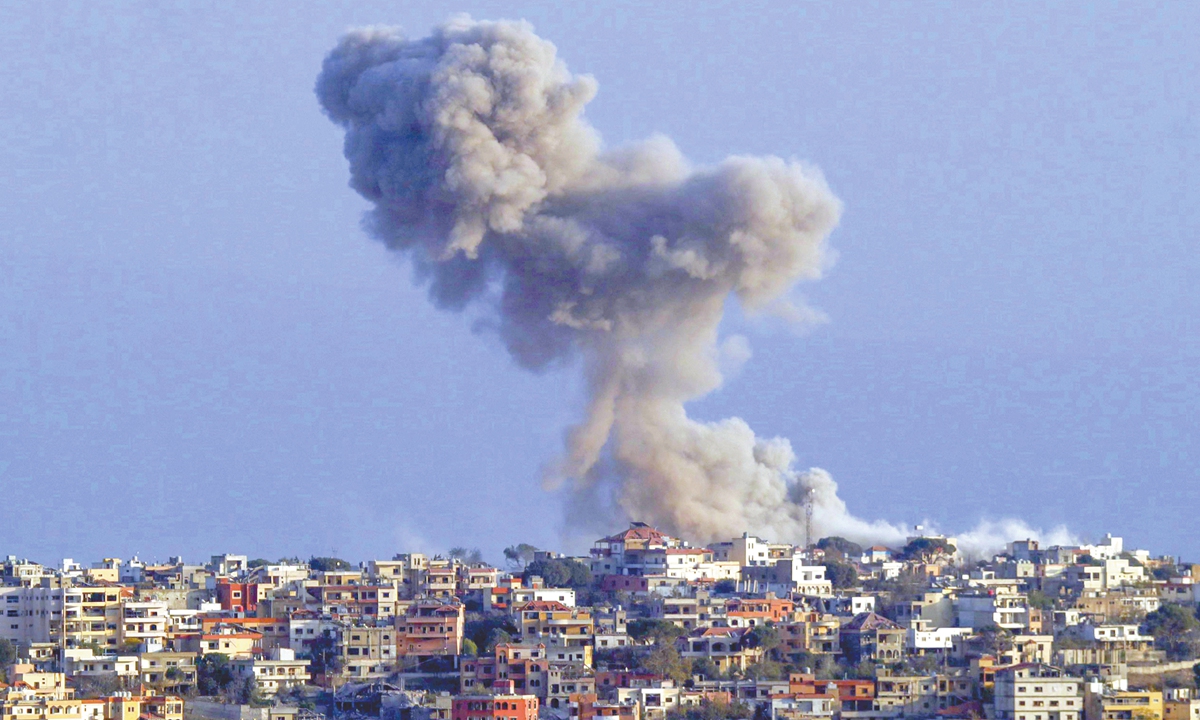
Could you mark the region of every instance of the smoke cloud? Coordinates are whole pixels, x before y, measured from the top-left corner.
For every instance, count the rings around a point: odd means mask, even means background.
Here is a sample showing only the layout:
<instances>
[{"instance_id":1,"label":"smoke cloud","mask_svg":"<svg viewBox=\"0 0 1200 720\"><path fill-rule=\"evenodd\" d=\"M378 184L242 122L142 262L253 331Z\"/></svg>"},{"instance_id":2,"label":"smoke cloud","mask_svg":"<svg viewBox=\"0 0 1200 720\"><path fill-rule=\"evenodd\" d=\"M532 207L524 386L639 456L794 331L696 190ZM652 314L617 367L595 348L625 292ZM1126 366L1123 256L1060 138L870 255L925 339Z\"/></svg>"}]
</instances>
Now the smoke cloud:
<instances>
[{"instance_id":1,"label":"smoke cloud","mask_svg":"<svg viewBox=\"0 0 1200 720\"><path fill-rule=\"evenodd\" d=\"M720 339L718 330L728 298L751 310L811 318L815 313L788 303L788 292L797 282L819 278L828 261L826 240L839 219L840 204L814 167L774 157L733 156L712 167L692 166L667 137L606 151L582 111L598 90L592 77L570 73L549 44L524 22L477 22L459 15L422 39L408 40L395 28L370 28L350 32L326 58L315 89L327 116L343 128L352 187L373 204L366 223L370 233L409 260L437 306L456 311L475 306L495 314L495 326L513 359L529 370L578 359L585 368L589 398L582 419L567 432L565 454L547 467L544 482L577 498L696 540L724 539L749 531L792 543L804 538L804 496L812 490L815 533L894 543L904 538L903 529L850 515L831 477L822 470L797 471L792 447L786 439L759 437L737 417L709 424L688 418L684 404L721 386L723 369L736 368L750 356L744 338Z\"/></svg>"}]
</instances>

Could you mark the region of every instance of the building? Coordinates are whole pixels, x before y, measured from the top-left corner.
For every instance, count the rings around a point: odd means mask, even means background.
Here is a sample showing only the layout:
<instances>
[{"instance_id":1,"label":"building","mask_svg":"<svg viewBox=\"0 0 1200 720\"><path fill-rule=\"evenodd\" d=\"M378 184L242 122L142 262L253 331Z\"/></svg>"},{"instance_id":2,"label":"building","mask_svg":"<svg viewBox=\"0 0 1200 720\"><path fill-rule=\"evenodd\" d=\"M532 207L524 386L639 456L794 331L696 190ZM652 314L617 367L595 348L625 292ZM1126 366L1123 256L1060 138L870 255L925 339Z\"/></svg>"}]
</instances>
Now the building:
<instances>
[{"instance_id":1,"label":"building","mask_svg":"<svg viewBox=\"0 0 1200 720\"><path fill-rule=\"evenodd\" d=\"M843 653L852 662L856 663L868 660L873 662L891 664L903 660L907 632L895 623L874 612L860 613L840 628L839 638Z\"/></svg>"},{"instance_id":2,"label":"building","mask_svg":"<svg viewBox=\"0 0 1200 720\"><path fill-rule=\"evenodd\" d=\"M290 688L303 686L310 683L309 660L295 658L294 651L284 648L277 648L266 658L244 658L231 660L230 667L237 676L244 679L253 677L260 691L265 695L272 695Z\"/></svg>"},{"instance_id":3,"label":"building","mask_svg":"<svg viewBox=\"0 0 1200 720\"><path fill-rule=\"evenodd\" d=\"M1084 707L1081 679L1068 676L1059 668L1043 664L1022 664L995 671L994 701L994 720L1084 720Z\"/></svg>"},{"instance_id":4,"label":"building","mask_svg":"<svg viewBox=\"0 0 1200 720\"><path fill-rule=\"evenodd\" d=\"M580 648L593 645L594 639L594 624L590 609L568 607L561 603L550 601L534 601L521 606L517 611L519 628L524 642L542 642Z\"/></svg>"},{"instance_id":5,"label":"building","mask_svg":"<svg viewBox=\"0 0 1200 720\"><path fill-rule=\"evenodd\" d=\"M1164 698L1163 715L1164 720L1200 720L1200 700L1190 688L1176 688L1167 691Z\"/></svg>"},{"instance_id":6,"label":"building","mask_svg":"<svg viewBox=\"0 0 1200 720\"><path fill-rule=\"evenodd\" d=\"M1084 719L1089 720L1164 720L1164 701L1162 692L1155 690L1115 690L1094 682L1086 694Z\"/></svg>"},{"instance_id":7,"label":"building","mask_svg":"<svg viewBox=\"0 0 1200 720\"><path fill-rule=\"evenodd\" d=\"M353 679L382 678L393 672L397 657L397 643L398 632L393 625L369 625L360 623L343 628L340 635L339 654L342 664L342 673Z\"/></svg>"},{"instance_id":8,"label":"building","mask_svg":"<svg viewBox=\"0 0 1200 720\"><path fill-rule=\"evenodd\" d=\"M453 656L461 654L464 624L464 607L456 602L443 603L437 602L417 602L410 605L404 613L396 616L397 646L398 656L408 662L414 663L427 658L438 656Z\"/></svg>"},{"instance_id":9,"label":"building","mask_svg":"<svg viewBox=\"0 0 1200 720\"><path fill-rule=\"evenodd\" d=\"M517 694L497 694L495 695L468 695L454 698L452 709L452 720L538 720L539 699L533 695Z\"/></svg>"}]
</instances>

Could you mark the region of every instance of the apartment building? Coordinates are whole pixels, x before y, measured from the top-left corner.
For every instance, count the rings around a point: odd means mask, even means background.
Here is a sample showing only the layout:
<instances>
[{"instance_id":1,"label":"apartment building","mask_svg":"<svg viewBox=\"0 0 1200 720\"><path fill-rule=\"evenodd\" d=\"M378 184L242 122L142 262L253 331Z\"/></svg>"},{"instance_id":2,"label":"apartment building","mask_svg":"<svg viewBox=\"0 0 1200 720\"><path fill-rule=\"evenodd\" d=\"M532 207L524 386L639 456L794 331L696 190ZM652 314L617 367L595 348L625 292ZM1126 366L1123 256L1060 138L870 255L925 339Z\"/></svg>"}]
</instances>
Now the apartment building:
<instances>
[{"instance_id":1,"label":"apartment building","mask_svg":"<svg viewBox=\"0 0 1200 720\"><path fill-rule=\"evenodd\" d=\"M537 696L522 694L498 694L494 695L461 696L454 699L452 710L452 720L538 720L539 702Z\"/></svg>"},{"instance_id":2,"label":"apartment building","mask_svg":"<svg viewBox=\"0 0 1200 720\"><path fill-rule=\"evenodd\" d=\"M22 645L50 642L56 639L63 608L63 588L50 586L50 582L33 585L0 586L0 637Z\"/></svg>"},{"instance_id":3,"label":"apartment building","mask_svg":"<svg viewBox=\"0 0 1200 720\"><path fill-rule=\"evenodd\" d=\"M372 624L356 623L342 628L340 635L339 654L342 664L342 673L353 679L382 678L394 671L397 655L397 642L398 632L395 626L388 624Z\"/></svg>"},{"instance_id":4,"label":"apartment building","mask_svg":"<svg viewBox=\"0 0 1200 720\"><path fill-rule=\"evenodd\" d=\"M297 659L293 651L286 648L276 648L265 657L255 657L234 659L229 664L236 676L246 679L253 677L260 691L266 695L273 695L291 688L304 686L310 682L309 661L304 659Z\"/></svg>"},{"instance_id":5,"label":"apartment building","mask_svg":"<svg viewBox=\"0 0 1200 720\"><path fill-rule=\"evenodd\" d=\"M414 602L401 614L396 616L397 645L398 655L407 662L417 662L424 658L461 654L464 624L464 607L458 603Z\"/></svg>"},{"instance_id":6,"label":"apartment building","mask_svg":"<svg viewBox=\"0 0 1200 720\"><path fill-rule=\"evenodd\" d=\"M120 586L84 586L67 588L64 592L65 599L64 604L67 647L79 647L91 645L114 652L120 643L123 620L123 594L132 594Z\"/></svg>"},{"instance_id":7,"label":"apartment building","mask_svg":"<svg viewBox=\"0 0 1200 720\"><path fill-rule=\"evenodd\" d=\"M1043 664L1023 664L995 671L994 700L994 711L996 720L1083 720L1084 707L1082 687L1082 680L1068 676L1059 668Z\"/></svg>"},{"instance_id":8,"label":"apartment building","mask_svg":"<svg viewBox=\"0 0 1200 720\"><path fill-rule=\"evenodd\" d=\"M590 608L572 608L557 602L535 601L521 606L518 612L521 636L524 642L543 642L571 647L592 646L594 639L594 624Z\"/></svg>"}]
</instances>

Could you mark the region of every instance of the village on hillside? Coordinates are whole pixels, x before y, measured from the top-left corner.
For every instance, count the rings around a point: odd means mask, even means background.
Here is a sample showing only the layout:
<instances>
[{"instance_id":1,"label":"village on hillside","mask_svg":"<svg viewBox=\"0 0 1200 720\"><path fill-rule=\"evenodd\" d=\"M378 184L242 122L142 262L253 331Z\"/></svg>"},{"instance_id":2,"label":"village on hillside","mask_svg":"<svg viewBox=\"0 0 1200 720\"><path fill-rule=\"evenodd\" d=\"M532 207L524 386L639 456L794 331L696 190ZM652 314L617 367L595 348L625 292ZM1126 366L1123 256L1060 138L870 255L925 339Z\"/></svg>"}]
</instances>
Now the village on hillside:
<instances>
[{"instance_id":1,"label":"village on hillside","mask_svg":"<svg viewBox=\"0 0 1200 720\"><path fill-rule=\"evenodd\" d=\"M330 556L272 561L227 553L195 565L176 557L164 564L108 558L87 567L68 559L56 567L8 556L0 588L0 720L311 720L334 717L379 717L388 720L643 720L971 718L1002 720L1200 720L1197 567L1126 546L1118 536L1091 545L1046 547L1021 538L987 561L961 556L953 538L917 534L900 547L863 546L832 536L805 547L772 543L748 534L702 547L635 522L628 529L595 542L588 556L572 557L522 544L507 548L502 568L485 562L479 552L457 547L443 556L407 553L356 564Z\"/></svg>"}]
</instances>

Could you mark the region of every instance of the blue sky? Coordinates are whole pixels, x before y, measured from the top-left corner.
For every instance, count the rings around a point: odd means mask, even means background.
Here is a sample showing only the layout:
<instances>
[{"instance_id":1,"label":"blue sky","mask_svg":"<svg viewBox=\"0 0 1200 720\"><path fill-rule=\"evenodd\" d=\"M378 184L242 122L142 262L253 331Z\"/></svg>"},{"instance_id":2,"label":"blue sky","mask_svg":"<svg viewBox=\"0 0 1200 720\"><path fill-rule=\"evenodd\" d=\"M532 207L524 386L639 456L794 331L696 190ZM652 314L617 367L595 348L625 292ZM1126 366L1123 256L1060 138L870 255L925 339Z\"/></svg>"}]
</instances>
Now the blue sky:
<instances>
[{"instance_id":1,"label":"blue sky","mask_svg":"<svg viewBox=\"0 0 1200 720\"><path fill-rule=\"evenodd\" d=\"M702 164L733 154L774 154L814 162L846 206L832 240L839 257L825 279L797 290L831 320L803 336L765 320L731 315L726 330L748 336L754 356L722 389L692 406L698 418L742 416L761 434L790 437L802 464L829 469L853 511L864 517L965 528L983 518L1020 517L1038 527L1065 524L1085 538L1111 531L1150 549L1193 557L1200 538L1196 377L1200 201L1199 5L1015 4L552 3L206 4L101 7L82 3L22 3L0 8L0 190L0 488L5 508L0 551L42 558L242 552L266 556L336 552L356 559L466 544L496 550L519 540L554 547L562 531L558 498L538 489L538 468L555 454L582 400L576 368L534 376L514 369L495 336L473 333L469 319L434 311L403 267L358 227L365 204L348 187L339 129L321 115L311 89L323 56L350 25L399 24L418 37L451 12L530 20L575 72L592 73L601 87L587 114L610 146L662 132Z\"/></svg>"}]
</instances>

